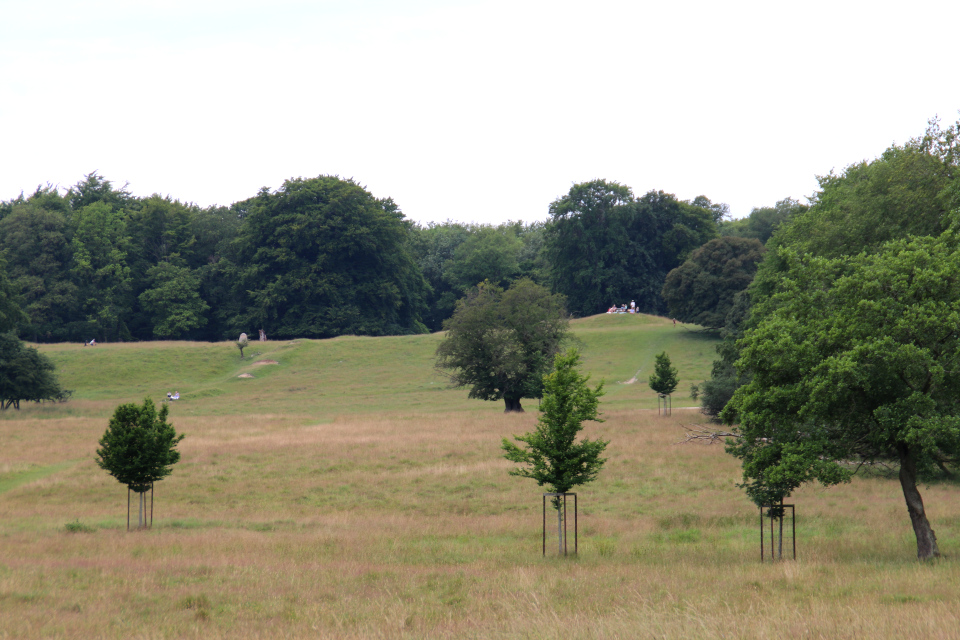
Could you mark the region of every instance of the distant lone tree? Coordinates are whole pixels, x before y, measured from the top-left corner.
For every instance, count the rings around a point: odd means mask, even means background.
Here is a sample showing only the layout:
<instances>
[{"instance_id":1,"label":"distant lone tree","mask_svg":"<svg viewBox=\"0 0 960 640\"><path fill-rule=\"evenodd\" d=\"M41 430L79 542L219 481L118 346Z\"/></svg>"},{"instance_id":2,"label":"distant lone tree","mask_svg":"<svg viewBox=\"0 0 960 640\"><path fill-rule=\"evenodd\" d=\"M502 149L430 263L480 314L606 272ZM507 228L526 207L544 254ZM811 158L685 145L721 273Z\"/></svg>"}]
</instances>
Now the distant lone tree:
<instances>
[{"instance_id":1,"label":"distant lone tree","mask_svg":"<svg viewBox=\"0 0 960 640\"><path fill-rule=\"evenodd\" d=\"M576 441L577 434L583 429L582 423L587 420L602 422L598 413L599 399L604 393L602 381L595 389L588 388L589 377L579 373L580 355L575 349L555 357L553 369L544 379L544 393L540 408L541 413L535 431L513 438L523 444L523 448L505 438L501 442L506 459L524 465L509 471L510 475L534 479L539 486L546 486L554 493L567 493L571 488L595 480L606 459L601 456L609 442L600 439ZM563 550L563 532L559 497L555 497L552 502L558 513L558 533L560 549Z\"/></svg>"},{"instance_id":2,"label":"distant lone tree","mask_svg":"<svg viewBox=\"0 0 960 640\"><path fill-rule=\"evenodd\" d=\"M246 333L241 333L239 338L236 343L236 345L240 352L240 357L242 361L243 358L243 350L249 346L249 341Z\"/></svg>"},{"instance_id":3,"label":"distant lone tree","mask_svg":"<svg viewBox=\"0 0 960 640\"><path fill-rule=\"evenodd\" d=\"M144 493L151 489L154 482L161 480L172 472L172 465L179 461L181 455L176 449L177 444L184 439L184 435L176 433L174 427L167 422L168 406L164 405L157 411L152 401L148 397L141 406L133 403L118 406L103 436L99 441L100 447L97 451L97 465L139 495L138 529L144 526L145 510Z\"/></svg>"},{"instance_id":4,"label":"distant lone tree","mask_svg":"<svg viewBox=\"0 0 960 640\"><path fill-rule=\"evenodd\" d=\"M664 351L655 357L655 363L654 372L649 379L649 387L660 395L667 396L671 395L676 389L679 383L677 368L673 367L670 359Z\"/></svg>"},{"instance_id":5,"label":"distant lone tree","mask_svg":"<svg viewBox=\"0 0 960 640\"><path fill-rule=\"evenodd\" d=\"M655 356L655 363L654 372L649 379L649 385L658 395L658 397L668 399L676 389L679 383L677 368L672 367L670 360L665 351ZM666 412L669 413L670 409L666 407Z\"/></svg>"},{"instance_id":6,"label":"distant lone tree","mask_svg":"<svg viewBox=\"0 0 960 640\"><path fill-rule=\"evenodd\" d=\"M35 348L26 346L13 332L0 334L0 411L12 407L19 410L21 401L41 402L46 401L64 401L72 393L62 388L54 373L55 368L52 362Z\"/></svg>"},{"instance_id":7,"label":"distant lone tree","mask_svg":"<svg viewBox=\"0 0 960 640\"><path fill-rule=\"evenodd\" d=\"M543 378L568 331L568 321L562 294L552 294L544 287L526 278L516 281L507 291L487 281L481 283L458 303L454 315L443 323L447 335L437 348L436 368L446 370L451 380L457 387L470 386L469 397L485 400L504 400L506 412L522 412L521 398L540 398L543 390Z\"/></svg>"}]
</instances>

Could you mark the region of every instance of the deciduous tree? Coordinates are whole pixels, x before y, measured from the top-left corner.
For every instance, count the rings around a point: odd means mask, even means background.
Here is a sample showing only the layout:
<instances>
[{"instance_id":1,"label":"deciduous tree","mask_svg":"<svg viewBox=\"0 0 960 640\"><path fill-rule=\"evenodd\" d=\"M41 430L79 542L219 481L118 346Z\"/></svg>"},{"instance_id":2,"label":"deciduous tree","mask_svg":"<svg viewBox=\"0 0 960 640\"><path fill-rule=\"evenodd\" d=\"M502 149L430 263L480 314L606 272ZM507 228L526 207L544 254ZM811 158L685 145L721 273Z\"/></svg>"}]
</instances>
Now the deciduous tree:
<instances>
[{"instance_id":1,"label":"deciduous tree","mask_svg":"<svg viewBox=\"0 0 960 640\"><path fill-rule=\"evenodd\" d=\"M552 371L544 377L544 392L537 425L534 431L513 437L522 447L505 438L501 442L506 459L524 466L511 469L510 475L534 479L539 486L546 486L554 493L567 493L574 487L587 483L595 479L606 460L601 457L609 441L584 439L578 442L576 438L583 428L583 421L603 422L599 417L599 399L603 394L603 382L593 389L588 387L589 377L579 373L580 355L575 349L555 357ZM558 535L560 548L563 549L563 533L559 497L552 501L558 513Z\"/></svg>"},{"instance_id":2,"label":"deciduous tree","mask_svg":"<svg viewBox=\"0 0 960 640\"><path fill-rule=\"evenodd\" d=\"M743 460L744 486L757 503L773 503L804 483L815 480L827 485L847 480L853 472L851 465L889 460L899 465L899 477L921 560L940 555L936 538L925 512L917 482L940 473L951 473L950 467L960 462L960 342L960 254L956 232L949 231L939 237L922 237L886 243L872 254L817 259L789 249L780 249L780 260L787 268L771 295L753 309L755 324L740 342L739 369L752 372L752 380L736 392L722 415L729 421L739 420L739 436L728 449Z\"/></svg>"},{"instance_id":3,"label":"deciduous tree","mask_svg":"<svg viewBox=\"0 0 960 640\"><path fill-rule=\"evenodd\" d=\"M458 303L453 316L443 323L448 334L437 348L437 367L446 371L457 387L470 386L469 397L487 400L504 400L505 412L522 411L521 399L540 397L543 389L543 378L567 333L568 324L563 295L550 293L546 288L527 279L519 279L507 290L488 282L481 283Z\"/></svg>"},{"instance_id":4,"label":"deciduous tree","mask_svg":"<svg viewBox=\"0 0 960 640\"><path fill-rule=\"evenodd\" d=\"M0 411L12 407L19 410L21 401L32 401L36 402L65 400L71 393L62 388L54 374L55 367L49 359L34 348L26 346L11 332L0 334Z\"/></svg>"},{"instance_id":5,"label":"deciduous tree","mask_svg":"<svg viewBox=\"0 0 960 640\"><path fill-rule=\"evenodd\" d=\"M727 316L733 307L736 296L750 285L763 254L763 245L756 239L724 237L711 240L691 254L685 262L667 275L662 292L671 316L684 322L718 330L726 326Z\"/></svg>"},{"instance_id":6,"label":"deciduous tree","mask_svg":"<svg viewBox=\"0 0 960 640\"><path fill-rule=\"evenodd\" d=\"M168 407L165 403L158 412L149 397L141 406L134 403L124 404L117 407L104 434L99 441L100 446L97 450L97 465L137 494L139 498L138 528L144 526L144 493L150 489L154 483L163 479L172 472L172 466L180 460L180 453L175 448L184 439L184 434L177 434L173 426L167 422Z\"/></svg>"}]
</instances>

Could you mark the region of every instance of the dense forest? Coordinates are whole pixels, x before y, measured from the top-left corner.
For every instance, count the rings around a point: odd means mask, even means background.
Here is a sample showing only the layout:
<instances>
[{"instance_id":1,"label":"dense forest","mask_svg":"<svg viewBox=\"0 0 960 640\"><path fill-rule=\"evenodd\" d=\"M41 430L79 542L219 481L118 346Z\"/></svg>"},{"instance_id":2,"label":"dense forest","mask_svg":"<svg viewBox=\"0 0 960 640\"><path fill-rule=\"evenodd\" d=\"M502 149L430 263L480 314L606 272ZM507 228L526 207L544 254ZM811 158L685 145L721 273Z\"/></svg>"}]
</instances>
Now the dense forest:
<instances>
[{"instance_id":1,"label":"dense forest","mask_svg":"<svg viewBox=\"0 0 960 640\"><path fill-rule=\"evenodd\" d=\"M565 295L570 313L580 317L635 300L640 311L668 313L662 290L668 274L702 245L721 236L751 237L764 242L783 219L802 207L791 201L755 211L746 221L728 221L727 207L702 196L687 202L658 190L636 197L626 185L600 180L577 184L551 204L546 222L482 225L447 222L422 226L409 221L391 199L376 199L358 183L333 176L287 180L277 191L263 189L251 198L226 206L200 207L166 196L138 197L95 172L66 189L49 185L0 203L0 259L6 263L0 278L27 316L19 325L20 337L37 342L176 339L221 340L261 330L276 338L406 334L439 330L466 292L484 280L504 287L524 277Z\"/></svg>"}]
</instances>

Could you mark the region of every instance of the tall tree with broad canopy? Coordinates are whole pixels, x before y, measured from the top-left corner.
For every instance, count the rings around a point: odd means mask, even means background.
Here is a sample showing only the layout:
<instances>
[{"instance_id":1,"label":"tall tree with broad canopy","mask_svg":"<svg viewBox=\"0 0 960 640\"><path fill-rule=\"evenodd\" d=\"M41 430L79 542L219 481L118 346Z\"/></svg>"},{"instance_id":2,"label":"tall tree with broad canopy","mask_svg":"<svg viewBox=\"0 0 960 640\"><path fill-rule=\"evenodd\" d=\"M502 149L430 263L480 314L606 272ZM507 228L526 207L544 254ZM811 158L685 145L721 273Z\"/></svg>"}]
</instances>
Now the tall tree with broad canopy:
<instances>
[{"instance_id":1,"label":"tall tree with broad canopy","mask_svg":"<svg viewBox=\"0 0 960 640\"><path fill-rule=\"evenodd\" d=\"M607 309L612 304L621 304L635 299L641 312L660 312L664 307L660 294L667 273L682 263L692 251L717 235L714 208L705 197L698 197L699 206L677 200L673 195L658 191L651 191L639 198L634 197L629 187L603 179L574 185L566 195L550 204L551 219L545 230L545 254L551 266L554 289L566 295L572 312L579 316L591 315Z\"/></svg>"},{"instance_id":2,"label":"tall tree with broad canopy","mask_svg":"<svg viewBox=\"0 0 960 640\"><path fill-rule=\"evenodd\" d=\"M542 397L543 379L569 330L563 295L552 294L544 287L525 278L515 281L507 291L485 280L458 302L454 315L443 323L447 334L436 350L436 367L447 372L456 387L470 386L469 397L485 400L504 400L506 412L522 412L521 399Z\"/></svg>"},{"instance_id":3,"label":"tall tree with broad canopy","mask_svg":"<svg viewBox=\"0 0 960 640\"><path fill-rule=\"evenodd\" d=\"M687 323L696 324L708 329L719 330L726 325L728 315L733 308L737 294L746 289L752 281L763 255L763 246L756 238L723 237L712 240L693 252L685 262L667 275L661 294L668 305L670 316Z\"/></svg>"},{"instance_id":4,"label":"tall tree with broad canopy","mask_svg":"<svg viewBox=\"0 0 960 640\"><path fill-rule=\"evenodd\" d=\"M601 439L576 441L585 421L603 422L599 417L599 399L603 394L603 381L594 389L588 388L589 377L579 373L580 357L576 350L571 349L565 353L556 355L551 372L543 378L544 390L537 426L533 432L514 437L523 447L503 438L501 447L507 460L524 465L509 471L510 475L534 479L539 486L546 486L554 493L567 493L574 487L595 480L606 459L601 457L609 442ZM563 532L559 497L551 500L558 513L558 546L563 550Z\"/></svg>"},{"instance_id":5,"label":"tall tree with broad canopy","mask_svg":"<svg viewBox=\"0 0 960 640\"><path fill-rule=\"evenodd\" d=\"M177 433L172 425L167 422L169 408L165 403L158 412L153 402L147 397L142 406L135 403L124 404L117 407L99 444L96 461L97 465L137 494L139 498L138 528L143 526L145 513L144 494L156 483L172 473L172 466L180 460L180 453L175 449L185 436Z\"/></svg>"},{"instance_id":6,"label":"tall tree with broad canopy","mask_svg":"<svg viewBox=\"0 0 960 640\"><path fill-rule=\"evenodd\" d=\"M378 335L426 332L420 318L427 286L410 250L410 228L395 203L389 199L376 199L359 184L333 176L321 176L316 178L287 180L274 194L265 189L252 201L236 240L231 260L235 268L237 295L245 300L244 310L235 321L237 331L263 327L272 335L283 338L302 337L326 338L343 334Z\"/></svg>"},{"instance_id":7,"label":"tall tree with broad canopy","mask_svg":"<svg viewBox=\"0 0 960 640\"><path fill-rule=\"evenodd\" d=\"M923 479L945 474L960 461L960 339L960 256L957 233L951 230L938 237L921 237L885 243L874 254L817 259L787 248L778 250L786 271L770 296L753 308L755 324L739 342L740 358L736 366L753 374L749 383L737 390L722 415L728 422L739 421L738 437L728 442L728 451L742 459L746 492L761 505L774 503L802 484L814 480L829 485L849 480L853 465L887 461L899 463L899 477L921 560L939 556L939 549L917 485Z\"/></svg>"},{"instance_id":8,"label":"tall tree with broad canopy","mask_svg":"<svg viewBox=\"0 0 960 640\"><path fill-rule=\"evenodd\" d=\"M740 357L736 341L751 323L749 307L759 304L772 295L791 266L778 248L789 248L797 253L832 258L864 252L873 253L886 242L909 236L937 236L949 227L951 212L960 208L960 121L943 130L935 118L929 122L925 135L902 145L893 145L878 158L849 165L842 173L817 177L821 188L813 197L809 208L797 208L767 242L767 251L747 292L738 296L745 310L735 313L740 319L724 327L725 340L718 348L721 359L714 363L712 379L700 388L719 392L704 395L704 409L711 412L730 397L730 391L749 379L750 371L743 370L738 378L732 364Z\"/></svg>"},{"instance_id":9,"label":"tall tree with broad canopy","mask_svg":"<svg viewBox=\"0 0 960 640\"><path fill-rule=\"evenodd\" d=\"M151 316L154 335L160 338L177 338L193 329L201 327L208 321L204 315L209 308L199 295L200 280L174 254L171 258L147 269L146 280L151 286L139 296L140 303Z\"/></svg>"}]
</instances>

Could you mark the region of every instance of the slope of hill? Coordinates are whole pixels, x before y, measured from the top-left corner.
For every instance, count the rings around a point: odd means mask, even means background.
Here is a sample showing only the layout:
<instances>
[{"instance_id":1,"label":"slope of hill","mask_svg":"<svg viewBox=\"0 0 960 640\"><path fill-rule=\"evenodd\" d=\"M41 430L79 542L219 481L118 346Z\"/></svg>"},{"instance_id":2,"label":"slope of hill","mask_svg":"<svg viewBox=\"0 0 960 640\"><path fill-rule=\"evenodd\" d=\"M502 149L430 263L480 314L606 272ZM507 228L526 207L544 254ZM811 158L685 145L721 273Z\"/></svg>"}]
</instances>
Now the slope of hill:
<instances>
[{"instance_id":1,"label":"slope of hill","mask_svg":"<svg viewBox=\"0 0 960 640\"><path fill-rule=\"evenodd\" d=\"M502 411L502 404L467 399L465 389L451 389L445 376L434 369L433 354L443 334L393 337L342 337L333 339L251 343L242 361L233 343L162 342L106 344L91 348L72 344L44 345L39 348L54 360L65 388L74 389L74 410L103 412L102 401L122 402L139 401L148 396L159 402L169 392L180 391L177 414L297 413L318 416L355 412L436 411L461 410ZM706 379L714 354L715 337L650 315L599 315L572 322L574 341L582 350L586 369L595 381L606 380L605 408L656 408L656 397L646 384L655 354L666 350L679 370L681 385L674 397L674 407L696 405L689 397L689 386ZM49 406L39 413L60 414ZM536 400L526 401L527 408L536 407ZM256 363L265 360L277 362L267 365Z\"/></svg>"}]
</instances>

